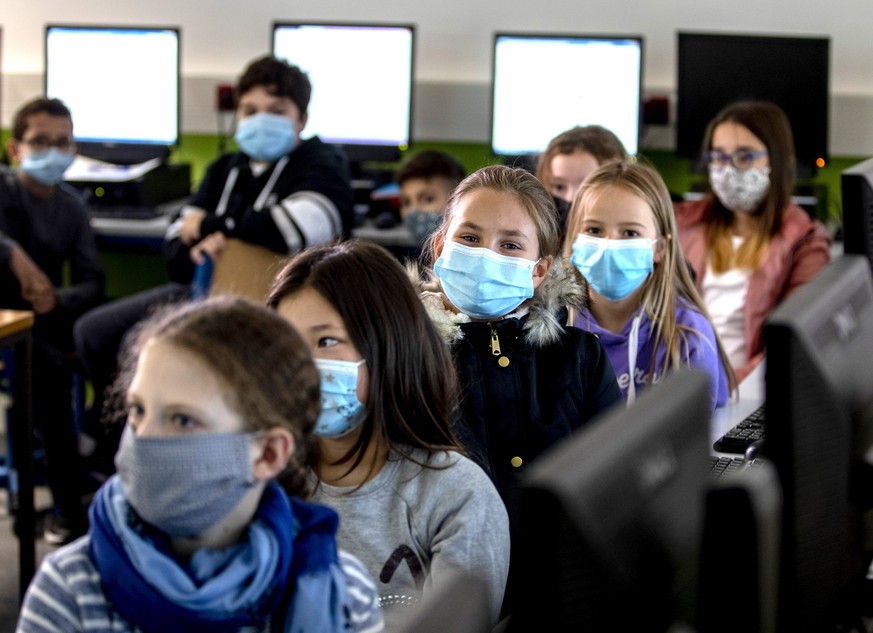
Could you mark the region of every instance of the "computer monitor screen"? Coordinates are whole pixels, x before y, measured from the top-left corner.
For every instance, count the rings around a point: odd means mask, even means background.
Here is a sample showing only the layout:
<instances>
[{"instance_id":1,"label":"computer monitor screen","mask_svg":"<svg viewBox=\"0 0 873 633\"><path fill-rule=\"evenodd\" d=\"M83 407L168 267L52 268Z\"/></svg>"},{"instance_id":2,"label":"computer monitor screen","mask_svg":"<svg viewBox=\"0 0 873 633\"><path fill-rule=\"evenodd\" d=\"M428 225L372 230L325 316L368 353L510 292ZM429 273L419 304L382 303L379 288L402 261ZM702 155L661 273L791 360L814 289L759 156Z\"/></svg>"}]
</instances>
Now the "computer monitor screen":
<instances>
[{"instance_id":1,"label":"computer monitor screen","mask_svg":"<svg viewBox=\"0 0 873 633\"><path fill-rule=\"evenodd\" d=\"M845 253L865 256L873 267L873 157L855 165L843 171L841 175L842 221L842 233Z\"/></svg>"},{"instance_id":2,"label":"computer monitor screen","mask_svg":"<svg viewBox=\"0 0 873 633\"><path fill-rule=\"evenodd\" d=\"M645 391L633 407L614 409L574 438L570 438L534 463L524 484L521 542L512 544L519 562L519 585L510 630L667 631L673 622L693 623L696 617L697 567L710 465L708 444L709 382L703 374L688 370L674 373Z\"/></svg>"},{"instance_id":3,"label":"computer monitor screen","mask_svg":"<svg viewBox=\"0 0 873 633\"><path fill-rule=\"evenodd\" d=\"M869 371L873 350L873 284L868 260L858 255L846 255L837 259L779 306L765 322L764 338L767 351L766 380L766 436L764 451L776 468L783 492L782 540L778 631L798 633L836 630L835 623L859 613L855 600L859 598L871 558L863 542L865 534L862 516L869 505L873 483L868 462L873 430L873 384Z\"/></svg>"},{"instance_id":4,"label":"computer monitor screen","mask_svg":"<svg viewBox=\"0 0 873 633\"><path fill-rule=\"evenodd\" d=\"M827 161L829 152L829 61L830 39L826 37L787 37L684 32L677 32L676 152L683 157L699 160L707 124L724 107L733 101L750 99L772 101L786 113L793 131L799 176L810 176Z\"/></svg>"},{"instance_id":5,"label":"computer monitor screen","mask_svg":"<svg viewBox=\"0 0 873 633\"><path fill-rule=\"evenodd\" d=\"M80 152L85 155L115 163L141 162L156 157L166 157L179 140L180 94L180 32L178 28L47 25L45 33L45 92L48 97L61 99L71 109L74 125L74 133Z\"/></svg>"},{"instance_id":6,"label":"computer monitor screen","mask_svg":"<svg viewBox=\"0 0 873 633\"><path fill-rule=\"evenodd\" d=\"M541 153L554 136L577 125L598 124L611 130L621 141L628 152L634 154L638 152L640 130L643 57L643 39L638 36L546 35L495 33L492 65L491 148L493 155L509 159Z\"/></svg>"},{"instance_id":7,"label":"computer monitor screen","mask_svg":"<svg viewBox=\"0 0 873 633\"><path fill-rule=\"evenodd\" d=\"M296 65L307 73L312 84L312 94L303 137L318 135L323 141L343 146L352 162L397 160L410 143L413 92L414 44L415 27L411 25L389 24L336 24L308 23L274 23L273 28L273 54Z\"/></svg>"}]
</instances>

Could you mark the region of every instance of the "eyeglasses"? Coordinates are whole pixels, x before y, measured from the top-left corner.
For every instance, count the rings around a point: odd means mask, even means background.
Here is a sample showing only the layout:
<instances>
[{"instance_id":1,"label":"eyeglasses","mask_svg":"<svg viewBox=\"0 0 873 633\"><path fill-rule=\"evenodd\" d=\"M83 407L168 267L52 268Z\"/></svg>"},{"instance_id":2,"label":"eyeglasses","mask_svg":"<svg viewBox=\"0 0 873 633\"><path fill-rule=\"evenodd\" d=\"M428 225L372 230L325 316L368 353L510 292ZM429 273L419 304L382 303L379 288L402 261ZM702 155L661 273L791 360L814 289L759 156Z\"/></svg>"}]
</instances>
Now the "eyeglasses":
<instances>
[{"instance_id":1,"label":"eyeglasses","mask_svg":"<svg viewBox=\"0 0 873 633\"><path fill-rule=\"evenodd\" d=\"M738 150L731 154L724 153L718 150L712 150L704 153L704 158L708 166L723 166L732 165L738 169L746 169L751 168L757 159L768 155L768 150Z\"/></svg>"},{"instance_id":2,"label":"eyeglasses","mask_svg":"<svg viewBox=\"0 0 873 633\"><path fill-rule=\"evenodd\" d=\"M24 139L21 142L36 151L43 151L51 148L55 148L63 152L70 152L75 147L75 143L72 139L66 138L61 138L53 140L43 136L37 136L30 139Z\"/></svg>"}]
</instances>

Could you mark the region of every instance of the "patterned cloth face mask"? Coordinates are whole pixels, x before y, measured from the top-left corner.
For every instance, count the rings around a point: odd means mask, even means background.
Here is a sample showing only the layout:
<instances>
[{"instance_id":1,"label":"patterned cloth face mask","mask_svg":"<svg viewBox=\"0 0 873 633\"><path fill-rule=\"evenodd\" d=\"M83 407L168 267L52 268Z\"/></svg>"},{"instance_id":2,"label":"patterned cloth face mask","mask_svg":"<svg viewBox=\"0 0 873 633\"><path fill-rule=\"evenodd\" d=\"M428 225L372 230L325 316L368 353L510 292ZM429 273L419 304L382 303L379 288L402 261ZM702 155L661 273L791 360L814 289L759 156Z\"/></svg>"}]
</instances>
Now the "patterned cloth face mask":
<instances>
[{"instance_id":1,"label":"patterned cloth face mask","mask_svg":"<svg viewBox=\"0 0 873 633\"><path fill-rule=\"evenodd\" d=\"M443 220L443 214L417 210L411 210L403 217L403 223L413 236L418 243L422 243L434 232L438 229Z\"/></svg>"},{"instance_id":2,"label":"patterned cloth face mask","mask_svg":"<svg viewBox=\"0 0 873 633\"><path fill-rule=\"evenodd\" d=\"M710 183L714 193L726 208L737 213L750 213L756 210L758 206L768 193L770 185L769 175L770 167L758 168L738 169L730 165L710 165L709 170Z\"/></svg>"},{"instance_id":3,"label":"patterned cloth face mask","mask_svg":"<svg viewBox=\"0 0 873 633\"><path fill-rule=\"evenodd\" d=\"M321 390L322 408L313 433L319 437L334 438L345 435L359 426L366 416L366 407L357 398L357 388L359 368L365 361L349 361L320 359L316 358L315 362L321 377L320 386Z\"/></svg>"},{"instance_id":4,"label":"patterned cloth face mask","mask_svg":"<svg viewBox=\"0 0 873 633\"><path fill-rule=\"evenodd\" d=\"M454 242L447 242L434 266L434 270L449 301L464 314L477 319L496 318L510 313L534 294L533 272L537 262L518 257L504 256L484 247L470 247Z\"/></svg>"},{"instance_id":5,"label":"patterned cloth face mask","mask_svg":"<svg viewBox=\"0 0 873 633\"><path fill-rule=\"evenodd\" d=\"M200 433L177 437L138 437L128 425L124 431L115 463L128 502L143 520L172 536L193 536L201 534L219 521L233 509L256 482L252 474L251 445L253 434L239 433Z\"/></svg>"},{"instance_id":6,"label":"patterned cloth face mask","mask_svg":"<svg viewBox=\"0 0 873 633\"><path fill-rule=\"evenodd\" d=\"M615 240L579 234L574 242L571 257L572 263L596 292L610 301L618 301L632 294L645 280L654 268L654 253L653 246L657 240L640 239Z\"/></svg>"}]
</instances>

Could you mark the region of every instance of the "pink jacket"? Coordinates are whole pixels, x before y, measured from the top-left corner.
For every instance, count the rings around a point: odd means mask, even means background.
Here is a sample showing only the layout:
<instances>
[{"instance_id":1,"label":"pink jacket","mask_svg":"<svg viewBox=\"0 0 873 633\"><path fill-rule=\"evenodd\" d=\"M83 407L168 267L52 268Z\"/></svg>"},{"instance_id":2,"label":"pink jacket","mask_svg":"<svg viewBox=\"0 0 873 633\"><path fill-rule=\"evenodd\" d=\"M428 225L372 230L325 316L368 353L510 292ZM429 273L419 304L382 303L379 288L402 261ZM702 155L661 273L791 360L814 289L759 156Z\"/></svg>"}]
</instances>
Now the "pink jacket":
<instances>
[{"instance_id":1,"label":"pink jacket","mask_svg":"<svg viewBox=\"0 0 873 633\"><path fill-rule=\"evenodd\" d=\"M784 211L780 232L771 240L762 264L751 274L745 308L745 338L747 342L748 360L744 366L735 368L738 380L742 380L764 357L762 334L763 324L769 312L800 286L809 280L829 262L831 237L825 227L818 221L813 221L803 209L791 203ZM707 248L703 218L711 199L705 198L697 201L676 203L675 210L680 243L685 256L695 271L697 288L701 288L706 266Z\"/></svg>"}]
</instances>

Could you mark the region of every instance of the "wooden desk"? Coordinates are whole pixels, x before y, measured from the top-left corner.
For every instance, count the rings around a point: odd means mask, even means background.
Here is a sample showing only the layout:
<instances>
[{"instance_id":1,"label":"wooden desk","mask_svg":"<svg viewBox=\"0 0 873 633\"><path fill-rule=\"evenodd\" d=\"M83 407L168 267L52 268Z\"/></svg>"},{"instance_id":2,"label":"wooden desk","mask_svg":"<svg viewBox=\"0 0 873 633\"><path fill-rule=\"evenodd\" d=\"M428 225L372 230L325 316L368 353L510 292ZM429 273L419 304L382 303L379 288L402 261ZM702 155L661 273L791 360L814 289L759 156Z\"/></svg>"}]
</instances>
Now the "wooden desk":
<instances>
[{"instance_id":1,"label":"wooden desk","mask_svg":"<svg viewBox=\"0 0 873 633\"><path fill-rule=\"evenodd\" d=\"M22 599L35 570L35 518L33 492L34 488L32 446L33 432L32 409L32 354L31 329L34 323L33 312L0 309L0 348L11 348L14 354L13 403L10 413L12 424L12 462L17 470L18 491L16 503L16 530L19 541L19 577L20 599Z\"/></svg>"}]
</instances>

